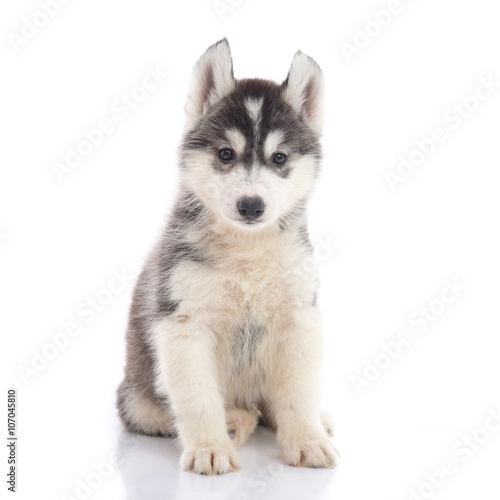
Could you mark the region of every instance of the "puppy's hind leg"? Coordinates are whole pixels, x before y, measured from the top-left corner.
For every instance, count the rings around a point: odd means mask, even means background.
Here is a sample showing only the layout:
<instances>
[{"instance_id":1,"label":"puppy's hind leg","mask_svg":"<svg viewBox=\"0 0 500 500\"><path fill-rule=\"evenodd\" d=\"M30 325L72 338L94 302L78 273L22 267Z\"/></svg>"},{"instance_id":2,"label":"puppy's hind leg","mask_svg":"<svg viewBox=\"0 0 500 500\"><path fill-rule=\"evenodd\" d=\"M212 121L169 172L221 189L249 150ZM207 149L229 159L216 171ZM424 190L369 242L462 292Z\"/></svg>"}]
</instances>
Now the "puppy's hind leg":
<instances>
[{"instance_id":1,"label":"puppy's hind leg","mask_svg":"<svg viewBox=\"0 0 500 500\"><path fill-rule=\"evenodd\" d=\"M260 413L257 409L249 411L247 410L233 408L226 411L226 422L229 436L236 448L241 447L248 438L254 431L257 425Z\"/></svg>"},{"instance_id":2,"label":"puppy's hind leg","mask_svg":"<svg viewBox=\"0 0 500 500\"><path fill-rule=\"evenodd\" d=\"M149 397L144 395L139 391L131 386L126 378L121 384L118 390L117 399L117 407L120 418L128 431L153 436L173 437L176 435L175 420L169 404L165 401L161 401L160 398Z\"/></svg>"}]
</instances>

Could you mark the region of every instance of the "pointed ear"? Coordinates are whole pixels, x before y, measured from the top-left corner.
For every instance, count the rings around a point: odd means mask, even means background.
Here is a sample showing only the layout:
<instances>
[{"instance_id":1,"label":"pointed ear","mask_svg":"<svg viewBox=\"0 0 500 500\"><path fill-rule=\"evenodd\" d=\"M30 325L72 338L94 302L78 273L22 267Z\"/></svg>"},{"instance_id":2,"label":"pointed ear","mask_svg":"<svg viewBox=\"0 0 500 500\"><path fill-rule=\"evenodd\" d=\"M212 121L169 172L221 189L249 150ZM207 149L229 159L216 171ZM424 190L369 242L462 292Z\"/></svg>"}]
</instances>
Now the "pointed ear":
<instances>
[{"instance_id":1,"label":"pointed ear","mask_svg":"<svg viewBox=\"0 0 500 500\"><path fill-rule=\"evenodd\" d=\"M225 38L208 48L198 61L194 69L187 101L185 107L188 119L195 120L199 118L224 97L230 93L235 88L235 83L230 49L228 41Z\"/></svg>"},{"instance_id":2,"label":"pointed ear","mask_svg":"<svg viewBox=\"0 0 500 500\"><path fill-rule=\"evenodd\" d=\"M298 51L294 57L287 77L282 86L284 99L302 116L312 129L318 133L321 131L323 121L322 117L323 93L323 75L321 70L317 63L311 58L300 51Z\"/></svg>"}]
</instances>

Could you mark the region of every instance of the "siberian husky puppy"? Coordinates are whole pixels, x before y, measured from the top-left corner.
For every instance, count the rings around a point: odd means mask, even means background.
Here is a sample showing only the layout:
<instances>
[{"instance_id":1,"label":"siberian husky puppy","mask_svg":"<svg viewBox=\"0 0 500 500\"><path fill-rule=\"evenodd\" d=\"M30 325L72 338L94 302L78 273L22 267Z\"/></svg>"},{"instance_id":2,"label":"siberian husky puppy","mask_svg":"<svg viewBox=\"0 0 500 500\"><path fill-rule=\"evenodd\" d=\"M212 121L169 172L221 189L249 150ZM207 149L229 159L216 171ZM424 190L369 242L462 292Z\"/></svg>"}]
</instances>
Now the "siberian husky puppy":
<instances>
[{"instance_id":1,"label":"siberian husky puppy","mask_svg":"<svg viewBox=\"0 0 500 500\"><path fill-rule=\"evenodd\" d=\"M275 430L284 461L292 466L334 467L338 456L330 440L332 425L329 416L320 411L320 368L322 349L321 319L317 304L318 277L310 265L312 250L306 226L306 205L316 181L321 157L319 137L321 131L323 79L321 69L311 58L298 51L283 84L260 79L234 79L229 43L224 39L207 49L195 66L186 106L187 123L180 148L179 166L181 177L178 196L162 235L138 278L129 315L125 377L119 388L117 403L120 416L128 430L151 435L178 436L182 451L180 468L202 474L219 474L240 469L237 450L260 422Z\"/></svg>"}]
</instances>

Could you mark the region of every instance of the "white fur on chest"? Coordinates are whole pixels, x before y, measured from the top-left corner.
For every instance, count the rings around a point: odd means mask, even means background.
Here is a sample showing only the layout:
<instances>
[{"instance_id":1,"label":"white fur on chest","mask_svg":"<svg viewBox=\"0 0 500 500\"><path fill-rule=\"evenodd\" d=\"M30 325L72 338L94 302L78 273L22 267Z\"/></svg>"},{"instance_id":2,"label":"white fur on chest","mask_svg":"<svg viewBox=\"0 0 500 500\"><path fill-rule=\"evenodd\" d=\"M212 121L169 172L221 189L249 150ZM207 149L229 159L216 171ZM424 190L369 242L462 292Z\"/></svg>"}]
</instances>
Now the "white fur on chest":
<instances>
[{"instance_id":1,"label":"white fur on chest","mask_svg":"<svg viewBox=\"0 0 500 500\"><path fill-rule=\"evenodd\" d=\"M221 333L234 327L247 317L251 317L271 328L279 328L284 319L296 310L310 305L317 287L317 275L309 266L305 272L303 262L308 253L307 249L288 240L280 241L239 252L235 250L232 254L223 247L215 248L209 255L210 262L198 262L187 260L179 264L172 274L170 285L170 293L179 306L175 314L182 316L203 318L204 323Z\"/></svg>"}]
</instances>

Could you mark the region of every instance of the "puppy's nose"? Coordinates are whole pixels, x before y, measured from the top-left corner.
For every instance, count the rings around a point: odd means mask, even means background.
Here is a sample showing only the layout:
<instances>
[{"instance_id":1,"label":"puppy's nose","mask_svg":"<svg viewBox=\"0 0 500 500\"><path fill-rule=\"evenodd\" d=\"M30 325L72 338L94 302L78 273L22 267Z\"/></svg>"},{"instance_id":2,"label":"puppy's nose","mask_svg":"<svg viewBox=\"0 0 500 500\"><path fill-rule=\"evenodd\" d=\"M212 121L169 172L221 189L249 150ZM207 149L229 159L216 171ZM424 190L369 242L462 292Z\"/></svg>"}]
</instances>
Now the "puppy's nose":
<instances>
[{"instance_id":1,"label":"puppy's nose","mask_svg":"<svg viewBox=\"0 0 500 500\"><path fill-rule=\"evenodd\" d=\"M240 214L247 220L252 220L258 218L263 214L265 206L262 198L258 197L250 198L252 197L244 197L239 200L238 205L238 210Z\"/></svg>"}]
</instances>

